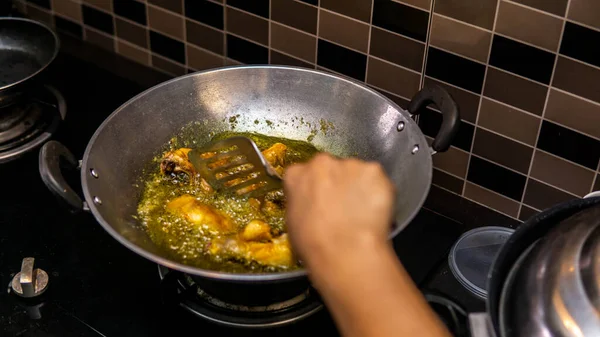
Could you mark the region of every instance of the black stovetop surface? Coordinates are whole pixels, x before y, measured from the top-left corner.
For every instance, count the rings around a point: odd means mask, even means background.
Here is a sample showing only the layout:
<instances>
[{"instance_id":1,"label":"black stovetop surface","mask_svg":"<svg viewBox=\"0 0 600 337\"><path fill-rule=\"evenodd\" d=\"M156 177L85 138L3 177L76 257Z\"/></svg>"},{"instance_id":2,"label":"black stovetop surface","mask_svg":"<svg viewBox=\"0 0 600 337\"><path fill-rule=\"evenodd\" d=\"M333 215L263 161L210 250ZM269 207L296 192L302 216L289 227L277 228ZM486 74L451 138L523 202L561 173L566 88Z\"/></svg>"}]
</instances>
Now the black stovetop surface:
<instances>
[{"instance_id":1,"label":"black stovetop surface","mask_svg":"<svg viewBox=\"0 0 600 337\"><path fill-rule=\"evenodd\" d=\"M304 336L315 332L336 336L337 331L326 309L302 321L287 327L267 330L253 331L227 328L204 321L181 309L163 304L160 293L160 281L156 265L128 250L111 237L97 224L92 215L86 213L72 214L58 202L42 183L38 171L38 152L35 151L15 161L0 165L0 285L7 286L15 273L19 271L22 258L34 256L36 267L42 268L49 274L50 282L47 292L35 301L25 301L6 291L0 292L0 336L168 336L191 331L202 333L224 333L228 336ZM54 138L66 145L80 159L88 141L98 126L110 113L127 100L157 82L168 77L82 44L64 49L44 75L44 81L58 89L65 97L67 104L67 117ZM481 310L483 305L463 290L447 271L446 258L450 246L464 230L462 225L428 210L423 209L416 218L394 241L398 255L413 278L422 288L442 292L470 310ZM74 171L71 181L77 182L79 175ZM86 62L80 56L85 54Z\"/></svg>"}]
</instances>

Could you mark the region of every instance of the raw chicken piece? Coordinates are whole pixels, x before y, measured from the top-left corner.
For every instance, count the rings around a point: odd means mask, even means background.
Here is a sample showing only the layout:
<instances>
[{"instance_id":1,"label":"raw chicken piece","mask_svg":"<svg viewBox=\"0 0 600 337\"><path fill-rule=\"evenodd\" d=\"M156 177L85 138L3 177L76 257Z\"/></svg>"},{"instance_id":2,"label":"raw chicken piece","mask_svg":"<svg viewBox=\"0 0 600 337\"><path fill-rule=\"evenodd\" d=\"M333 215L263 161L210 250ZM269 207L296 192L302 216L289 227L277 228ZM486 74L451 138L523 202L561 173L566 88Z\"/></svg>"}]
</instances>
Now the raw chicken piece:
<instances>
[{"instance_id":1,"label":"raw chicken piece","mask_svg":"<svg viewBox=\"0 0 600 337\"><path fill-rule=\"evenodd\" d=\"M167 204L167 209L171 212L181 216L192 224L197 226L206 228L213 234L227 234L235 231L235 225L230 219L223 215L219 214L216 209L199 201L191 195L186 194L174 199Z\"/></svg>"}]
</instances>

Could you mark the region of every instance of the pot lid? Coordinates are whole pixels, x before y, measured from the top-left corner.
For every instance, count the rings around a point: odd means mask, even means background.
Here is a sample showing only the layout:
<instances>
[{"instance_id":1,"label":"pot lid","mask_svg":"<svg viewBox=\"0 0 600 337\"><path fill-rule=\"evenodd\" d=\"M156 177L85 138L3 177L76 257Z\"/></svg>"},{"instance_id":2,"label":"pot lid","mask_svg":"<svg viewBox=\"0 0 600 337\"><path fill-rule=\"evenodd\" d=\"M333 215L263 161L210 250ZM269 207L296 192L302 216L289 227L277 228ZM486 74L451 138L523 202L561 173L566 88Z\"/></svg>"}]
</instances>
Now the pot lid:
<instances>
[{"instance_id":1,"label":"pot lid","mask_svg":"<svg viewBox=\"0 0 600 337\"><path fill-rule=\"evenodd\" d=\"M487 299L487 284L489 271L496 256L504 244L515 230L509 228L493 226L487 226L474 229L465 233L456 241L451 250L448 257L449 267L455 277L465 288L478 297L483 299Z\"/></svg>"}]
</instances>

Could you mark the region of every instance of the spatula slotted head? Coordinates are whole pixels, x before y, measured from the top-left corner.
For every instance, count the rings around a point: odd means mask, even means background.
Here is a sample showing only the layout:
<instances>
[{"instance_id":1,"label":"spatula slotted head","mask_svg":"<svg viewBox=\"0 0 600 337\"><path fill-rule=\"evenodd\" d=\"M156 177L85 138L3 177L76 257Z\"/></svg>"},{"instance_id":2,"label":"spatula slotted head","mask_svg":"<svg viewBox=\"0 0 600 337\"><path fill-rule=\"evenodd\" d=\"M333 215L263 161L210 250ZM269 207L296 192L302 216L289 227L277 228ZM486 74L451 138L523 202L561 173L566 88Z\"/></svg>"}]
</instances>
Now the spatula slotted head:
<instances>
[{"instance_id":1,"label":"spatula slotted head","mask_svg":"<svg viewBox=\"0 0 600 337\"><path fill-rule=\"evenodd\" d=\"M192 150L188 156L198 173L219 193L229 193L237 195L250 197L263 195L270 191L282 188L282 180L265 159L255 143L247 137L237 136L212 143L206 147Z\"/></svg>"}]
</instances>

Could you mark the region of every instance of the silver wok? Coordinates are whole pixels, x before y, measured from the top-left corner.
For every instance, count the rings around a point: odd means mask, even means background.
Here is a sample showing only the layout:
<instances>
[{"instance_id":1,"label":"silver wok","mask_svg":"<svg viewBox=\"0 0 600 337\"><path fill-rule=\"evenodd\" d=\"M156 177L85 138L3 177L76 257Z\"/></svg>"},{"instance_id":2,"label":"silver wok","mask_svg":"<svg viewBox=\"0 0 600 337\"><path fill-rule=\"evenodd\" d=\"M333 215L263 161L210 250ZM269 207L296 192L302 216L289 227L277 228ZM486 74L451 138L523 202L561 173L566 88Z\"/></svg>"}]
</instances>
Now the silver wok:
<instances>
[{"instance_id":1,"label":"silver wok","mask_svg":"<svg viewBox=\"0 0 600 337\"><path fill-rule=\"evenodd\" d=\"M157 263L190 274L215 280L247 282L287 281L306 277L305 270L266 274L236 274L202 269L182 264L172 259L154 244L134 217L141 190L139 179L142 171L172 137L187 129L191 141L200 144L209 141L212 134L228 130L256 132L267 135L302 140L312 139L312 143L319 148L340 156L355 155L362 159L379 161L396 186L395 221L390 237L397 235L414 218L425 201L432 179L432 153L446 150L458 128L460 119L457 105L446 91L439 87L427 87L416 94L406 111L382 95L361 83L324 72L300 68L277 66L242 66L216 69L182 76L148 89L122 105L105 120L88 143L81 165L81 180L85 202L70 188L60 173L59 159L63 158L75 165L77 161L65 147L54 141L47 143L40 152L40 173L47 186L74 208L89 210L108 233L131 250ZM425 137L411 116L432 102L443 112L443 123L431 149Z\"/></svg>"}]
</instances>

